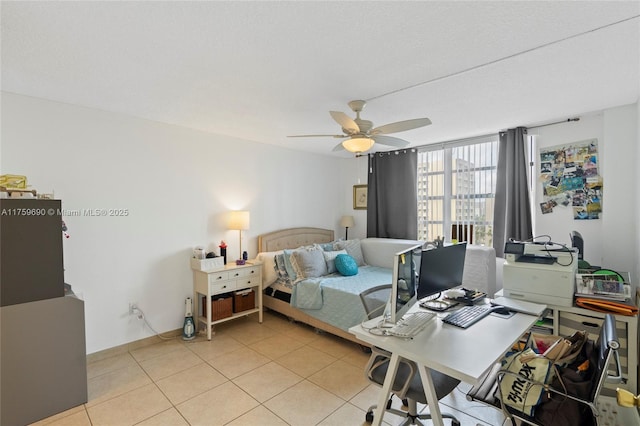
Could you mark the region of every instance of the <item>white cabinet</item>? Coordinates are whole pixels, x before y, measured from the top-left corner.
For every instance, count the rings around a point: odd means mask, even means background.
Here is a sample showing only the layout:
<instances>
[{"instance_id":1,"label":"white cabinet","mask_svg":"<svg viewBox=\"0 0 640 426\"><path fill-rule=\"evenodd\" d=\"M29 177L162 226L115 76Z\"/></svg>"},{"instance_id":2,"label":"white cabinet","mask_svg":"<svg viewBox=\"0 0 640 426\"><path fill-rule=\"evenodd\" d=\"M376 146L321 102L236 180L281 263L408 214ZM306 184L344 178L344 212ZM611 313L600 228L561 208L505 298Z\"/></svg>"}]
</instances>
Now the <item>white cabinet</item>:
<instances>
[{"instance_id":1,"label":"white cabinet","mask_svg":"<svg viewBox=\"0 0 640 426\"><path fill-rule=\"evenodd\" d=\"M244 265L227 264L223 270L209 272L194 270L194 313L197 325L204 324L207 330L207 338L211 340L212 325L257 312L259 316L259 322L262 323L262 290L261 263L253 261ZM253 305L248 307L243 303L248 294L253 296ZM215 319L214 310L218 307L223 316ZM217 301L212 301L212 297L222 297ZM244 290L253 290L253 294L242 291Z\"/></svg>"}]
</instances>

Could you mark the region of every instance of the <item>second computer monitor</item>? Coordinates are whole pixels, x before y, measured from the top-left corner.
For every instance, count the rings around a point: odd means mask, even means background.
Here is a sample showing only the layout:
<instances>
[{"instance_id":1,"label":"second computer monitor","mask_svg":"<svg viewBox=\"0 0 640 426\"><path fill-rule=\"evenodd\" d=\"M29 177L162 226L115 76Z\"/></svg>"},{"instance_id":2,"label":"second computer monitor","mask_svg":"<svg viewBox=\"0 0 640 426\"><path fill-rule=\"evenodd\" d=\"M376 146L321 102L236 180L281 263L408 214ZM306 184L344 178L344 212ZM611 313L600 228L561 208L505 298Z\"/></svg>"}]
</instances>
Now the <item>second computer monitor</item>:
<instances>
[{"instance_id":1,"label":"second computer monitor","mask_svg":"<svg viewBox=\"0 0 640 426\"><path fill-rule=\"evenodd\" d=\"M417 302L416 291L418 276L418 271L420 263L421 252L421 245L415 245L399 252L394 255L394 261L391 293L389 303L390 311L387 320L394 324Z\"/></svg>"},{"instance_id":2,"label":"second computer monitor","mask_svg":"<svg viewBox=\"0 0 640 426\"><path fill-rule=\"evenodd\" d=\"M417 298L419 300L462 285L462 281L466 251L466 243L462 243L429 250L422 251Z\"/></svg>"}]
</instances>

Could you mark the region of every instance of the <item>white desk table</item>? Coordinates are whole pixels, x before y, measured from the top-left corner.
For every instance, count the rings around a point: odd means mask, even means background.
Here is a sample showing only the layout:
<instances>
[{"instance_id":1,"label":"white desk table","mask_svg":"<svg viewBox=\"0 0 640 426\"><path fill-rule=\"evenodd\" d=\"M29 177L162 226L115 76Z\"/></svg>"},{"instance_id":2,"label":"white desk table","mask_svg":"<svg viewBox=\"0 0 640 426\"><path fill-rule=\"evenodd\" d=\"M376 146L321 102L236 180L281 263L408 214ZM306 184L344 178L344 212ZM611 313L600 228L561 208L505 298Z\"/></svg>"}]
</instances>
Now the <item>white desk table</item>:
<instances>
[{"instance_id":1,"label":"white desk table","mask_svg":"<svg viewBox=\"0 0 640 426\"><path fill-rule=\"evenodd\" d=\"M429 370L435 370L465 382L475 385L487 370L497 362L537 320L535 316L519 313L509 318L505 318L489 315L467 329L463 329L443 323L441 318L447 314L437 314L438 318L431 321L424 330L412 339L406 339L390 336L382 336L371 334L361 325L351 327L349 331L362 341L392 353L389 366L374 415L374 425L380 425L399 363L400 357L417 362L434 425L443 426L443 421ZM364 326L377 324L378 318L366 322ZM422 310L416 303L409 312Z\"/></svg>"}]
</instances>

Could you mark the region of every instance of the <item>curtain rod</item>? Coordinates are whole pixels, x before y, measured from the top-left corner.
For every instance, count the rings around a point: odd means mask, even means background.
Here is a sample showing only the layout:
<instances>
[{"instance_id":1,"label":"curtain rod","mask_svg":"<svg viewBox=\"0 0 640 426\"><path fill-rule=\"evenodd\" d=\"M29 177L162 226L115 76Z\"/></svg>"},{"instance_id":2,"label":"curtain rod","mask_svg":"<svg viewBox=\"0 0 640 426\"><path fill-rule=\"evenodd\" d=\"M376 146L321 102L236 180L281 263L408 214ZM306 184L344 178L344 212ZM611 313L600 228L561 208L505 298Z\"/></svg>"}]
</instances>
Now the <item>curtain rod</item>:
<instances>
[{"instance_id":1,"label":"curtain rod","mask_svg":"<svg viewBox=\"0 0 640 426\"><path fill-rule=\"evenodd\" d=\"M565 120L548 123L535 126L525 127L528 129L535 129L548 126L565 123L570 122L575 122L580 121L580 117L572 117L574 118L569 118Z\"/></svg>"},{"instance_id":2,"label":"curtain rod","mask_svg":"<svg viewBox=\"0 0 640 426\"><path fill-rule=\"evenodd\" d=\"M495 133L458 139L415 146L403 148L398 148L394 150L378 152L372 154L383 153L388 153L400 150L407 149L420 149L429 147L438 146L444 147L450 145L463 143L472 140L486 138L491 137L495 135L505 131L506 130L501 130ZM527 130L540 128L553 125L580 121L580 117L573 117L567 119L539 125L535 126L524 126ZM367 156L372 153L360 153L355 155L356 158L363 156Z\"/></svg>"}]
</instances>

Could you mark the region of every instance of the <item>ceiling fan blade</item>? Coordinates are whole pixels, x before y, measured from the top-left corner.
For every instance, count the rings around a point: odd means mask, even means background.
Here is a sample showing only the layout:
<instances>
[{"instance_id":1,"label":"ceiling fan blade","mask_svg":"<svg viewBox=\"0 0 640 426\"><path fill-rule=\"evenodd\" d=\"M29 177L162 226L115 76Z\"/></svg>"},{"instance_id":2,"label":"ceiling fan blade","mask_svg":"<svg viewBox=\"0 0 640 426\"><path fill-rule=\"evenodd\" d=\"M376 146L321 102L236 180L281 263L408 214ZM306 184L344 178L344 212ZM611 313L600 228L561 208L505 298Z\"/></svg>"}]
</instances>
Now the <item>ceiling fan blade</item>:
<instances>
[{"instance_id":1,"label":"ceiling fan blade","mask_svg":"<svg viewBox=\"0 0 640 426\"><path fill-rule=\"evenodd\" d=\"M346 138L350 136L346 135L333 135L325 134L327 135L317 134L310 134L306 135L288 135L287 137L293 138L302 137L323 137L342 138Z\"/></svg>"},{"instance_id":2,"label":"ceiling fan blade","mask_svg":"<svg viewBox=\"0 0 640 426\"><path fill-rule=\"evenodd\" d=\"M331 116L342 128L348 135L359 133L360 129L357 123L343 112L333 111L329 111Z\"/></svg>"},{"instance_id":3,"label":"ceiling fan blade","mask_svg":"<svg viewBox=\"0 0 640 426\"><path fill-rule=\"evenodd\" d=\"M334 147L332 151L335 152L337 152L345 150L344 146L342 144L342 142L340 143Z\"/></svg>"},{"instance_id":4,"label":"ceiling fan blade","mask_svg":"<svg viewBox=\"0 0 640 426\"><path fill-rule=\"evenodd\" d=\"M377 143L383 145L392 146L396 147L401 148L408 146L409 142L405 140L398 138L389 136L379 135L373 135L372 138Z\"/></svg>"},{"instance_id":5,"label":"ceiling fan blade","mask_svg":"<svg viewBox=\"0 0 640 426\"><path fill-rule=\"evenodd\" d=\"M401 132L417 128L426 126L432 124L431 120L427 118L420 118L418 119L412 119L388 124L375 128L371 130L371 134L387 134Z\"/></svg>"}]
</instances>

